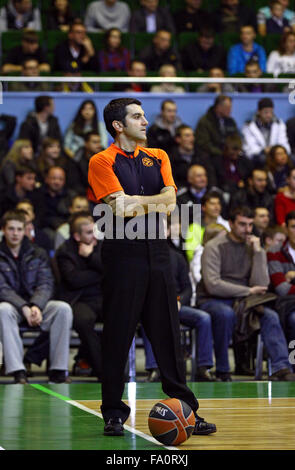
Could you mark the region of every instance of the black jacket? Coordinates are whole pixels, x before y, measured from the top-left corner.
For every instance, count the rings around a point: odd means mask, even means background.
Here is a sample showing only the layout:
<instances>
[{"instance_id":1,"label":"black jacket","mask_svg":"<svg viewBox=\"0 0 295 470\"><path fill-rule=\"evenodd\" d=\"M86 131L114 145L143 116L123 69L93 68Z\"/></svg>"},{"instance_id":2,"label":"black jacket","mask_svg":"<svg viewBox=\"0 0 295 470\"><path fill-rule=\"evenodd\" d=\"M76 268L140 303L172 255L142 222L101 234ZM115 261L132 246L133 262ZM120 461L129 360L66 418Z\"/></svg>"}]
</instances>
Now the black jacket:
<instances>
[{"instance_id":1,"label":"black jacket","mask_svg":"<svg viewBox=\"0 0 295 470\"><path fill-rule=\"evenodd\" d=\"M235 192L239 189L235 181L228 179L225 169L225 163L223 157L218 156L214 160L214 165L216 173L217 182L217 186L224 191L231 193ZM237 168L237 172L241 180L242 180L246 183L251 174L253 167L251 160L241 154L238 158L236 168Z\"/></svg>"},{"instance_id":2,"label":"black jacket","mask_svg":"<svg viewBox=\"0 0 295 470\"><path fill-rule=\"evenodd\" d=\"M170 31L171 33L175 33L175 28L174 24L173 19L170 13L167 9L159 6L155 13L156 17L156 31L163 30ZM143 32L147 32L146 17L146 11L143 7L139 9L134 11L131 17L129 31L132 33Z\"/></svg>"},{"instance_id":3,"label":"black jacket","mask_svg":"<svg viewBox=\"0 0 295 470\"><path fill-rule=\"evenodd\" d=\"M101 306L102 302L102 297L101 284L103 272L101 258L101 241L96 245L91 255L87 258L80 256L78 252L78 243L72 237L60 246L56 252L55 257L61 280L59 287L59 298L73 305L82 297L83 301L87 303L87 298L92 301L95 299L96 303Z\"/></svg>"},{"instance_id":4,"label":"black jacket","mask_svg":"<svg viewBox=\"0 0 295 470\"><path fill-rule=\"evenodd\" d=\"M14 116L7 115L5 114L1 114L0 117L1 130L0 131L0 163L9 150L9 141L12 136L16 126L17 118Z\"/></svg>"},{"instance_id":5,"label":"black jacket","mask_svg":"<svg viewBox=\"0 0 295 470\"><path fill-rule=\"evenodd\" d=\"M264 207L268 209L270 213L271 218L273 221L273 214L274 200L272 196L267 189L263 193L259 193L250 187L248 187L239 190L232 195L230 202L230 209L234 209L241 206L247 206L253 209L257 207Z\"/></svg>"},{"instance_id":6,"label":"black jacket","mask_svg":"<svg viewBox=\"0 0 295 470\"><path fill-rule=\"evenodd\" d=\"M82 59L85 54L85 49L83 45L81 47L80 52L77 58L73 56L70 49L68 40L67 40L57 46L54 52L54 64L53 71L61 71L66 72L69 70L70 66L73 61L77 62L80 69L83 70L90 70L97 71L98 67L98 63L96 57L96 56L91 57L87 63L82 62Z\"/></svg>"},{"instance_id":7,"label":"black jacket","mask_svg":"<svg viewBox=\"0 0 295 470\"><path fill-rule=\"evenodd\" d=\"M33 205L35 210L36 216L37 218L39 213L38 209L39 201L39 190L27 191L24 198L19 198L15 190L15 184L4 187L1 188L0 199L0 216L2 216L6 211L14 209L18 202L24 199L29 199Z\"/></svg>"},{"instance_id":8,"label":"black jacket","mask_svg":"<svg viewBox=\"0 0 295 470\"><path fill-rule=\"evenodd\" d=\"M195 32L199 31L203 28L212 26L213 22L211 16L206 10L200 9L195 13L188 13L185 8L177 11L174 15L174 21L177 33L186 32Z\"/></svg>"},{"instance_id":9,"label":"black jacket","mask_svg":"<svg viewBox=\"0 0 295 470\"><path fill-rule=\"evenodd\" d=\"M139 55L139 59L144 62L146 66L149 71L158 71L161 66L167 64L171 64L175 66L177 70L181 69L181 61L178 53L172 46L166 51L160 54L156 52L155 48L153 44L151 44L144 48Z\"/></svg>"},{"instance_id":10,"label":"black jacket","mask_svg":"<svg viewBox=\"0 0 295 470\"><path fill-rule=\"evenodd\" d=\"M191 165L196 164L203 166L206 170L208 179L208 185L212 186L216 185L216 179L215 170L211 163L210 159L206 159L201 156L195 151L190 162L183 159L178 149L179 148L174 145L169 154L173 175L174 180L177 186L187 186L187 174L188 170Z\"/></svg>"},{"instance_id":11,"label":"black jacket","mask_svg":"<svg viewBox=\"0 0 295 470\"><path fill-rule=\"evenodd\" d=\"M19 266L14 259L4 240L0 243L0 300L11 304L19 310L26 304L35 305L43 310L53 293L54 282L47 255L43 249L33 244L24 236L19 255Z\"/></svg>"},{"instance_id":12,"label":"black jacket","mask_svg":"<svg viewBox=\"0 0 295 470\"><path fill-rule=\"evenodd\" d=\"M63 223L67 222L70 214L69 209L73 197L77 194L75 190L64 187L62 191L58 194L53 197L49 194L48 187L44 184L39 191L39 204L38 202L39 211L38 216L40 213L39 220L39 224L40 228L49 228L55 230Z\"/></svg>"},{"instance_id":13,"label":"black jacket","mask_svg":"<svg viewBox=\"0 0 295 470\"><path fill-rule=\"evenodd\" d=\"M21 125L19 133L18 139L29 139L32 143L35 154L39 152L42 141L40 130L37 119L35 113L29 113L25 120ZM50 137L59 140L60 143L62 143L62 135L58 121L58 119L54 116L49 116L48 121L48 129L46 137Z\"/></svg>"},{"instance_id":14,"label":"black jacket","mask_svg":"<svg viewBox=\"0 0 295 470\"><path fill-rule=\"evenodd\" d=\"M189 44L183 48L181 52L182 62L182 66L183 70L187 72L200 70L207 71L214 67L217 67L222 69L226 69L226 51L222 46L214 44L210 50L204 52L197 41L196 42Z\"/></svg>"},{"instance_id":15,"label":"black jacket","mask_svg":"<svg viewBox=\"0 0 295 470\"><path fill-rule=\"evenodd\" d=\"M225 15L222 8L217 9L213 14L213 16L216 32L221 33L225 31L229 32L233 32L240 33L240 29L242 26L246 26L250 25L254 27L255 31L257 30L257 24L256 15L255 11L244 5L240 2L238 6L237 13L237 21L234 25L234 23L230 26L228 21L223 21ZM227 27L224 25L227 24Z\"/></svg>"},{"instance_id":16,"label":"black jacket","mask_svg":"<svg viewBox=\"0 0 295 470\"><path fill-rule=\"evenodd\" d=\"M295 154L295 117L288 119L286 123L287 129L287 134L291 149L292 153Z\"/></svg>"}]
</instances>

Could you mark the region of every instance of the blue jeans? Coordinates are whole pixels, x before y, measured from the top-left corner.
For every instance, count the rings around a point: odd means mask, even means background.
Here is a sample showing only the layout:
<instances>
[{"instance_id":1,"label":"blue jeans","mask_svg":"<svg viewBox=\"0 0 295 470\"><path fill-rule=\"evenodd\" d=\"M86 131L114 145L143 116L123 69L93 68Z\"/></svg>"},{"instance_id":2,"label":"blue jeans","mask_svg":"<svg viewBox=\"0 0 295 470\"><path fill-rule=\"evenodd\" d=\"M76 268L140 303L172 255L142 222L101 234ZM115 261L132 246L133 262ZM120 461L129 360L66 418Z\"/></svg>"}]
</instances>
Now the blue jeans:
<instances>
[{"instance_id":1,"label":"blue jeans","mask_svg":"<svg viewBox=\"0 0 295 470\"><path fill-rule=\"evenodd\" d=\"M202 309L211 314L215 354L216 360L216 370L220 372L229 372L228 347L233 335L236 319L235 313L232 307L234 299L213 299L202 304ZM261 336L271 361L272 369L272 374L283 368L290 368L288 357L288 350L287 343L279 319L278 314L273 310L264 306L264 313L260 318Z\"/></svg>"},{"instance_id":2,"label":"blue jeans","mask_svg":"<svg viewBox=\"0 0 295 470\"><path fill-rule=\"evenodd\" d=\"M213 341L210 315L204 311L187 306L182 306L179 312L180 323L191 328L197 328L197 363L198 367L205 366L209 368L213 366ZM142 327L142 333L146 357L146 369L153 369L158 367L152 349L151 345Z\"/></svg>"}]
</instances>

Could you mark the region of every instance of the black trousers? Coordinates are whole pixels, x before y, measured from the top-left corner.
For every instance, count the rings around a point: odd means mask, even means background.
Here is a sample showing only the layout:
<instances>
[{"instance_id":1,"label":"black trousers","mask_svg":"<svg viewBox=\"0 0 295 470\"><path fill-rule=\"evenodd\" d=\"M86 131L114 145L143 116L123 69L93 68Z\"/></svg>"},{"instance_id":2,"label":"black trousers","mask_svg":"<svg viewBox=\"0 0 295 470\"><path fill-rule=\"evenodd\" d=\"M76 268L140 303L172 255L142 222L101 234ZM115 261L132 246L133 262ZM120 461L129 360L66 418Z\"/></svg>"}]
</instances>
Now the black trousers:
<instances>
[{"instance_id":1,"label":"black trousers","mask_svg":"<svg viewBox=\"0 0 295 470\"><path fill-rule=\"evenodd\" d=\"M102 260L104 269L103 292L103 304L104 326L102 338L102 403L101 410L105 421L112 417L120 417L124 423L129 416L130 408L121 400L124 390L124 370L132 340L134 336L137 324L141 322L150 341L160 370L163 390L168 396L184 400L195 412L198 408L198 402L191 390L186 385L185 373L180 344L180 329L175 287L170 262L168 247L166 240L104 240L102 248Z\"/></svg>"}]
</instances>

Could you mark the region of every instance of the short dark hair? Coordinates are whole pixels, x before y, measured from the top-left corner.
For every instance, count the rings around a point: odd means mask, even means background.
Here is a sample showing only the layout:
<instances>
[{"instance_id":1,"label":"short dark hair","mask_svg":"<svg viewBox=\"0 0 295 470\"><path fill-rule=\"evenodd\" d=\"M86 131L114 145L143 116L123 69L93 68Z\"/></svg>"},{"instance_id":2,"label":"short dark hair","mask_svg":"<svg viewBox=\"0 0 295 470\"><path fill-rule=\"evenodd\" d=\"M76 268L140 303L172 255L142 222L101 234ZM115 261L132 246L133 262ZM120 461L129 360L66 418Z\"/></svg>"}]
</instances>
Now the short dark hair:
<instances>
[{"instance_id":1,"label":"short dark hair","mask_svg":"<svg viewBox=\"0 0 295 470\"><path fill-rule=\"evenodd\" d=\"M171 99L167 99L161 102L161 111L163 111L166 104L168 103L176 105L176 102L173 100Z\"/></svg>"},{"instance_id":2,"label":"short dark hair","mask_svg":"<svg viewBox=\"0 0 295 470\"><path fill-rule=\"evenodd\" d=\"M224 143L224 147L231 146L237 146L241 148L242 150L242 140L239 134L237 133L233 133L235 134L229 134L225 139Z\"/></svg>"},{"instance_id":3,"label":"short dark hair","mask_svg":"<svg viewBox=\"0 0 295 470\"><path fill-rule=\"evenodd\" d=\"M51 97L46 95L42 95L35 98L35 110L38 114L38 112L42 112L44 108L50 105L50 102L54 99Z\"/></svg>"},{"instance_id":4,"label":"short dark hair","mask_svg":"<svg viewBox=\"0 0 295 470\"><path fill-rule=\"evenodd\" d=\"M37 43L39 42L39 38L37 32L32 30L30 31L25 31L22 37L22 41L30 43Z\"/></svg>"},{"instance_id":5,"label":"short dark hair","mask_svg":"<svg viewBox=\"0 0 295 470\"><path fill-rule=\"evenodd\" d=\"M262 241L264 246L266 242L266 238L269 238L273 240L273 239L277 232L278 233L285 233L284 227L277 225L272 227L268 227L263 231L262 236Z\"/></svg>"},{"instance_id":6,"label":"short dark hair","mask_svg":"<svg viewBox=\"0 0 295 470\"><path fill-rule=\"evenodd\" d=\"M126 108L128 105L135 104L140 106L142 104L139 100L132 98L119 98L111 100L108 104L104 109L104 119L106 127L111 136L114 138L116 137L116 132L112 124L113 121L116 120L121 121L125 126L125 118L127 114Z\"/></svg>"},{"instance_id":7,"label":"short dark hair","mask_svg":"<svg viewBox=\"0 0 295 470\"><path fill-rule=\"evenodd\" d=\"M241 207L237 207L231 210L229 216L229 220L234 223L238 215L239 216L240 216L252 219L254 219L254 210L251 208L247 206L239 206Z\"/></svg>"},{"instance_id":8,"label":"short dark hair","mask_svg":"<svg viewBox=\"0 0 295 470\"><path fill-rule=\"evenodd\" d=\"M81 221L84 220L93 221L93 218L90 211L80 211L75 213L71 216L69 220L70 230L70 234L72 235L75 233L81 233L81 229L82 225L86 225L84 224L86 223ZM78 222L80 218L82 220Z\"/></svg>"},{"instance_id":9,"label":"short dark hair","mask_svg":"<svg viewBox=\"0 0 295 470\"><path fill-rule=\"evenodd\" d=\"M206 194L202 197L201 201L201 205L205 205L210 199L214 198L218 198L220 202L221 206L223 202L223 200L221 195L218 191L212 190L205 193Z\"/></svg>"},{"instance_id":10,"label":"short dark hair","mask_svg":"<svg viewBox=\"0 0 295 470\"><path fill-rule=\"evenodd\" d=\"M94 131L90 131L86 133L86 135L85 133L83 137L85 142L88 142L93 135L100 137L100 134L98 132Z\"/></svg>"},{"instance_id":11,"label":"short dark hair","mask_svg":"<svg viewBox=\"0 0 295 470\"><path fill-rule=\"evenodd\" d=\"M258 101L258 110L260 110L266 108L274 108L274 104L271 98L263 98Z\"/></svg>"},{"instance_id":12,"label":"short dark hair","mask_svg":"<svg viewBox=\"0 0 295 470\"><path fill-rule=\"evenodd\" d=\"M199 33L199 37L215 38L215 32L213 28L209 28L210 27L206 28L202 28Z\"/></svg>"},{"instance_id":13,"label":"short dark hair","mask_svg":"<svg viewBox=\"0 0 295 470\"><path fill-rule=\"evenodd\" d=\"M288 226L288 222L291 220L295 219L295 212L294 210L289 212L288 212L285 218L285 222L287 228Z\"/></svg>"},{"instance_id":14,"label":"short dark hair","mask_svg":"<svg viewBox=\"0 0 295 470\"><path fill-rule=\"evenodd\" d=\"M6 212L3 216L1 220L1 227L4 228L9 221L15 221L15 220L23 223L25 227L26 222L25 215L25 211L17 209L13 209L15 210L10 210Z\"/></svg>"},{"instance_id":15,"label":"short dark hair","mask_svg":"<svg viewBox=\"0 0 295 470\"><path fill-rule=\"evenodd\" d=\"M175 131L175 137L177 137L181 136L181 134L183 130L188 129L192 130L192 127L186 124L182 124L178 126Z\"/></svg>"},{"instance_id":16,"label":"short dark hair","mask_svg":"<svg viewBox=\"0 0 295 470\"><path fill-rule=\"evenodd\" d=\"M23 176L27 174L35 174L36 176L36 170L28 164L25 166L20 166L16 167L15 174L16 178L18 176Z\"/></svg>"},{"instance_id":17,"label":"short dark hair","mask_svg":"<svg viewBox=\"0 0 295 470\"><path fill-rule=\"evenodd\" d=\"M220 94L220 95L217 96L214 102L214 108L220 104L221 104L225 101L227 100L232 101L232 98L229 96Z\"/></svg>"}]
</instances>

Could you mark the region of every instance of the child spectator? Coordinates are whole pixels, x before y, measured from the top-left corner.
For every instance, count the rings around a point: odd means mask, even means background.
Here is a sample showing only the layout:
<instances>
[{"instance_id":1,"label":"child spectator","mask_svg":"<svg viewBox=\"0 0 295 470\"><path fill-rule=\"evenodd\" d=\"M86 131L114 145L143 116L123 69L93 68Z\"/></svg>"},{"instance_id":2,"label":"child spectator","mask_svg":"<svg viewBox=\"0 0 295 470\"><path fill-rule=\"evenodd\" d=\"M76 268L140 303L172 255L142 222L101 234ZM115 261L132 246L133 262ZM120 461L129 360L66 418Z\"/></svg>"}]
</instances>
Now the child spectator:
<instances>
[{"instance_id":1,"label":"child spectator","mask_svg":"<svg viewBox=\"0 0 295 470\"><path fill-rule=\"evenodd\" d=\"M276 0L272 1L270 7L271 12L271 16L270 18L266 20L266 30L267 34L282 34L282 33L291 31L290 24L289 26L289 22L284 16L284 9L280 2Z\"/></svg>"}]
</instances>

